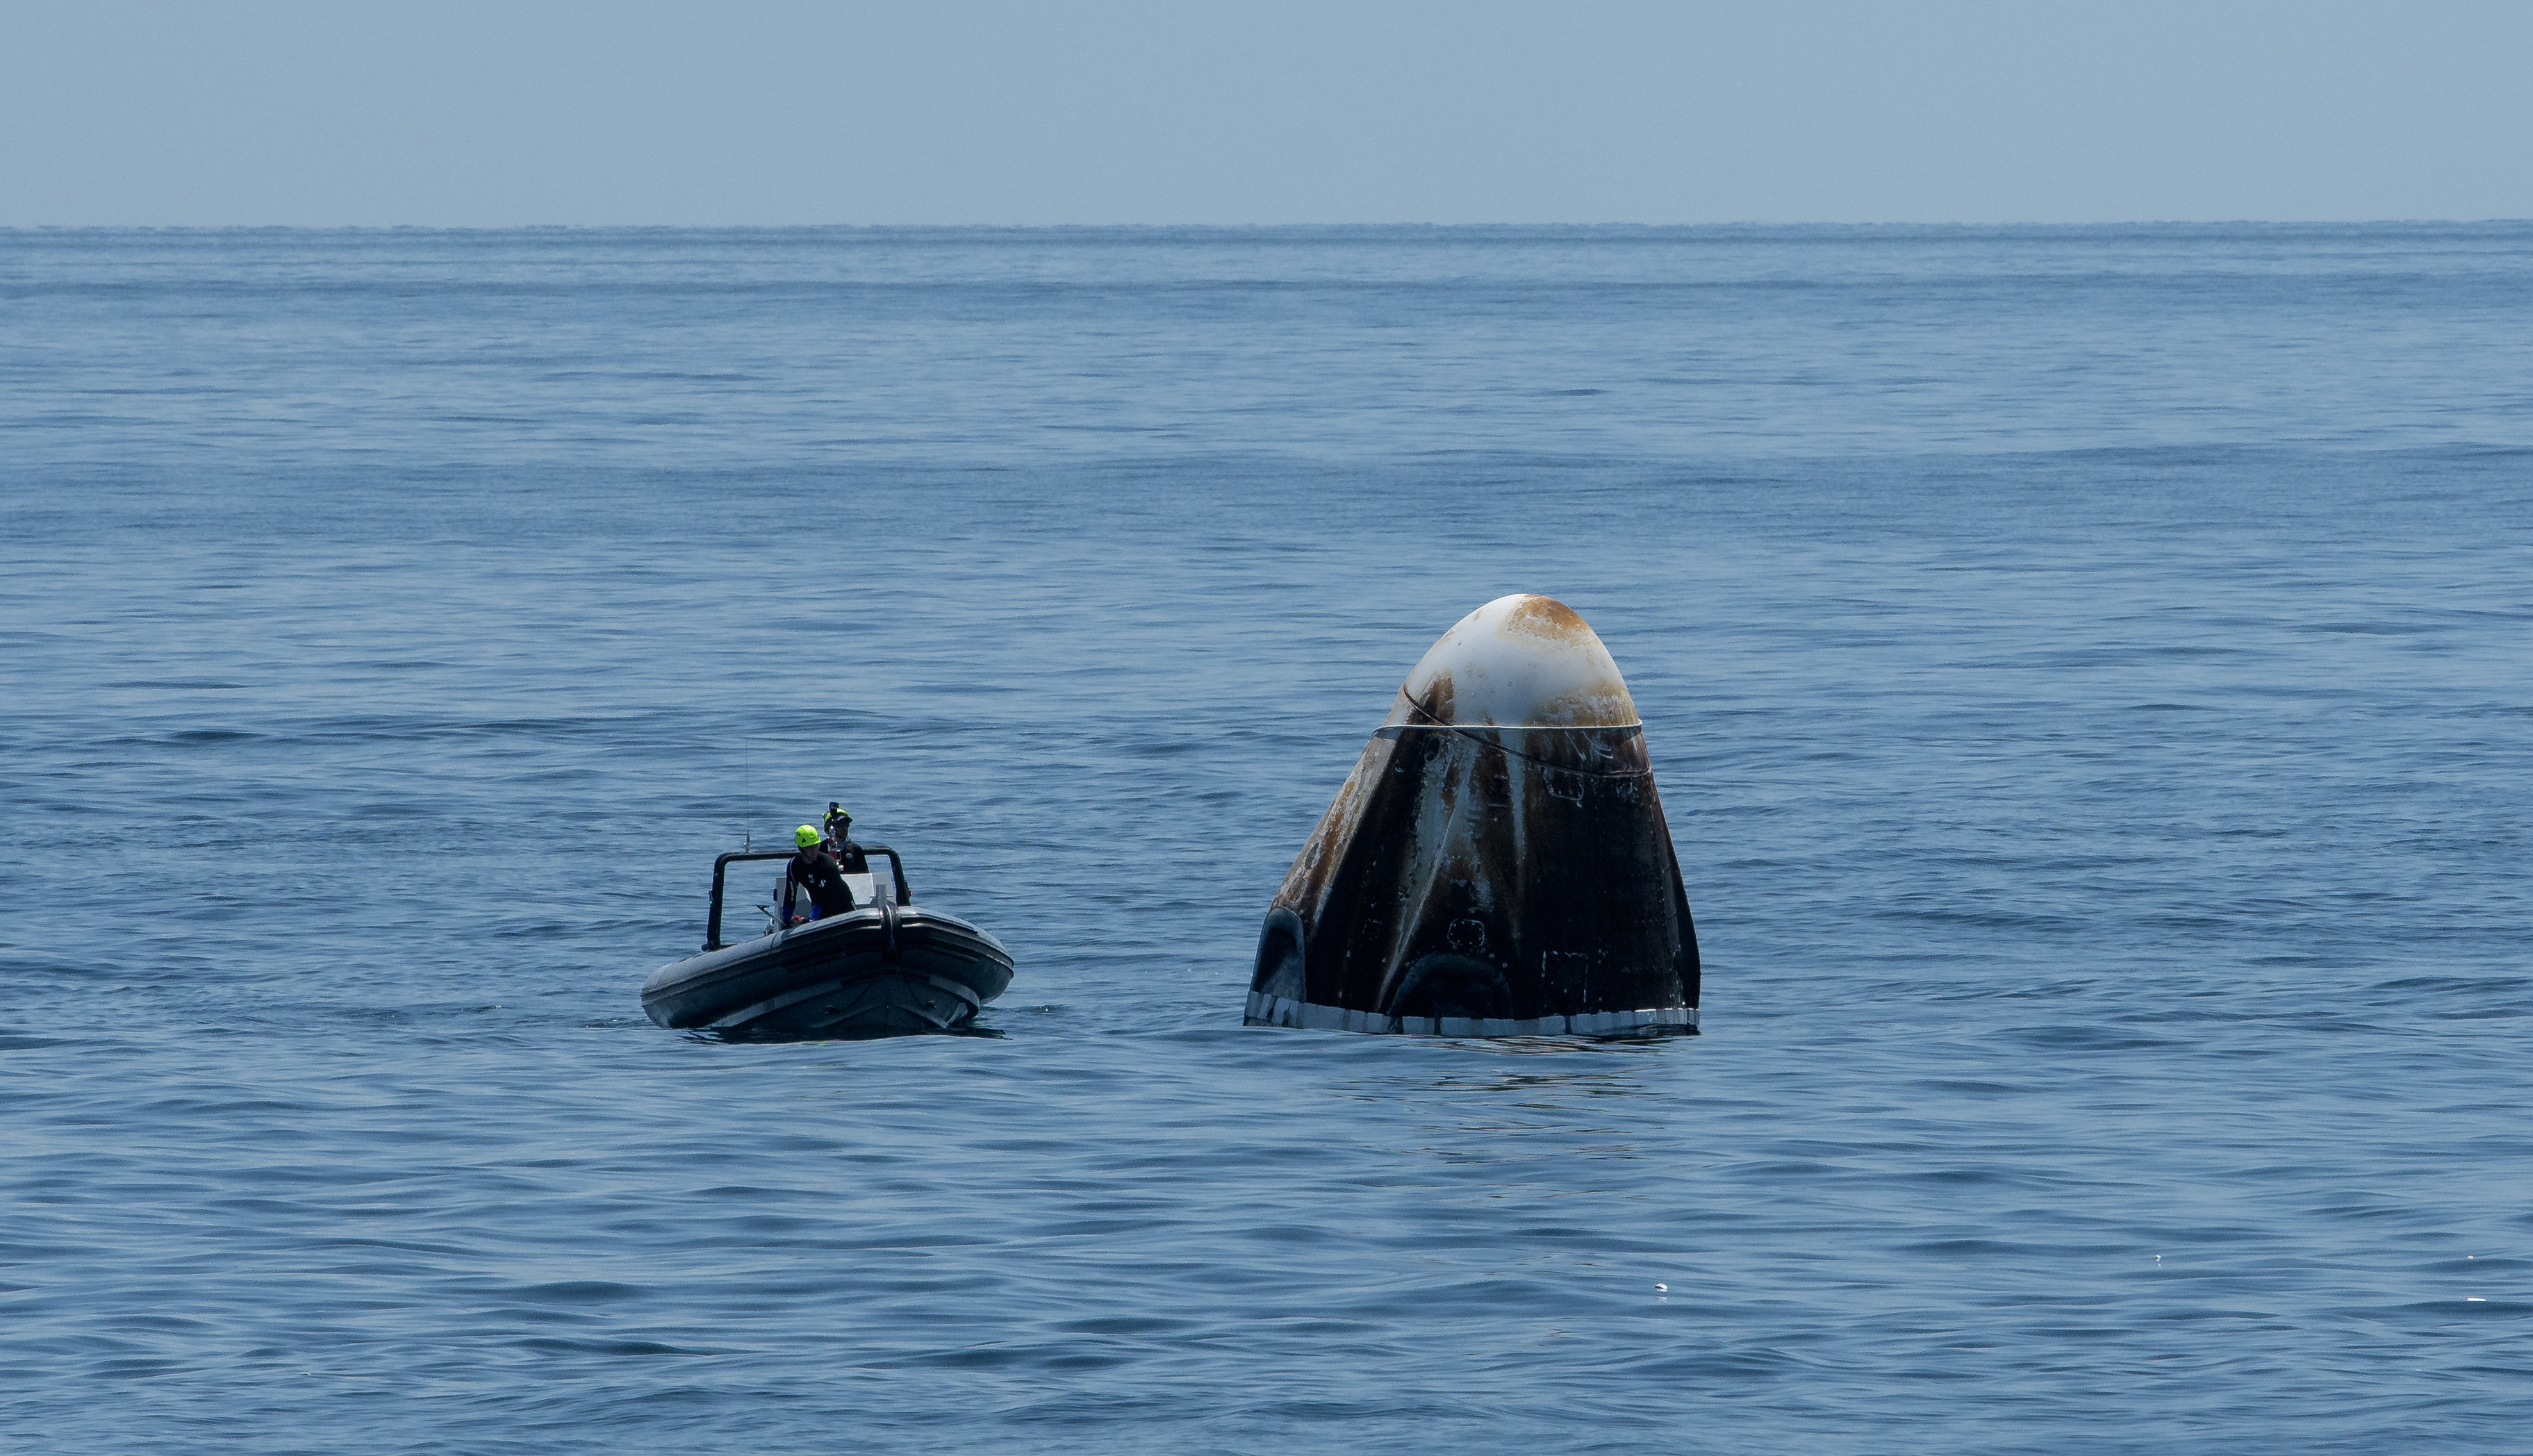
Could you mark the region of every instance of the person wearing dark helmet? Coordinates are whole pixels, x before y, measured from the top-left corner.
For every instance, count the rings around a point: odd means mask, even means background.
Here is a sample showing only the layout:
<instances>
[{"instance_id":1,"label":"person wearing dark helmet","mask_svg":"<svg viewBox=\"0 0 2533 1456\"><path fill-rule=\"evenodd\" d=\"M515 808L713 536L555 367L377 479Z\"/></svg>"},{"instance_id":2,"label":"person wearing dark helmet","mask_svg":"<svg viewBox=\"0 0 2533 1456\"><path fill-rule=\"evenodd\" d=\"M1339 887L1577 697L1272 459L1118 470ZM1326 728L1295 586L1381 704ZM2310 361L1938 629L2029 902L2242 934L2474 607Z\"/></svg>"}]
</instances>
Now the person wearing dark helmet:
<instances>
[{"instance_id":1,"label":"person wearing dark helmet","mask_svg":"<svg viewBox=\"0 0 2533 1456\"><path fill-rule=\"evenodd\" d=\"M829 845L845 874L869 873L866 855L850 838L851 815L843 810L838 802L830 801L825 821Z\"/></svg>"},{"instance_id":2,"label":"person wearing dark helmet","mask_svg":"<svg viewBox=\"0 0 2533 1456\"><path fill-rule=\"evenodd\" d=\"M822 917L850 912L855 905L837 856L828 848L816 827L803 824L795 830L796 850L789 865L793 884L808 893L816 914L797 918Z\"/></svg>"}]
</instances>

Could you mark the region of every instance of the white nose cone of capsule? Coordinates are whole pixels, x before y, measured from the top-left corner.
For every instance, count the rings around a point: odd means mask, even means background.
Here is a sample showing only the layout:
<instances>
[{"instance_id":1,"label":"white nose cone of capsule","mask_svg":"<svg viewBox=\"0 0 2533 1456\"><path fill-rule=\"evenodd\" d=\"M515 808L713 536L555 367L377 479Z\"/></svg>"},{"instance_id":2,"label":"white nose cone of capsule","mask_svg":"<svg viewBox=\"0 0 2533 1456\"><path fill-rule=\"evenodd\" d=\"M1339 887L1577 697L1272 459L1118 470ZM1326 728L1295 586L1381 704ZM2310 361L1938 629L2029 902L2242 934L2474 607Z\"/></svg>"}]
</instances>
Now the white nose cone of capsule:
<instances>
[{"instance_id":1,"label":"white nose cone of capsule","mask_svg":"<svg viewBox=\"0 0 2533 1456\"><path fill-rule=\"evenodd\" d=\"M1441 637L1410 671L1384 727L1419 725L1517 728L1639 728L1635 706L1615 662L1599 638L1578 614L1550 597L1516 593L1496 600L1467 614Z\"/></svg>"},{"instance_id":2,"label":"white nose cone of capsule","mask_svg":"<svg viewBox=\"0 0 2533 1456\"><path fill-rule=\"evenodd\" d=\"M1583 618L1554 599L1521 593L1489 603L1448 629L1408 674L1391 709L1280 886L1264 925L1247 1009L1251 1022L1464 1035L1619 1032L1695 1026L1700 970L1689 909L1631 698L1614 660Z\"/></svg>"}]
</instances>

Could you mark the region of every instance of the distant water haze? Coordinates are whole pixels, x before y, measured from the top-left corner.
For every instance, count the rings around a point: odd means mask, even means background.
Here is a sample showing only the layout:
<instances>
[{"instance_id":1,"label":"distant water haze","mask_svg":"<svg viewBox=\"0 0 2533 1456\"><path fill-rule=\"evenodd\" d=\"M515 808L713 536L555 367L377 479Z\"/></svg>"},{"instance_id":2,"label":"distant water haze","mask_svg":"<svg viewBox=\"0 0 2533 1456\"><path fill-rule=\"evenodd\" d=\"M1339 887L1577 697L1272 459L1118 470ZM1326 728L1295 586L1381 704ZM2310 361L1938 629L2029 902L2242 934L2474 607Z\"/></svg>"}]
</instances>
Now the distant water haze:
<instances>
[{"instance_id":1,"label":"distant water haze","mask_svg":"<svg viewBox=\"0 0 2533 1456\"><path fill-rule=\"evenodd\" d=\"M2533 216L2532 8L2510 3L2152 3L2085 7L1948 0L1919 4L682 4L193 5L16 0L0 32L0 225L1051 224L2489 219Z\"/></svg>"},{"instance_id":2,"label":"distant water haze","mask_svg":"<svg viewBox=\"0 0 2533 1456\"><path fill-rule=\"evenodd\" d=\"M2503 1451L2533 1427L2526 862L2533 857L2533 225L2047 228L14 232L0 244L0 1449L38 1451ZM1656 1042L1441 1040L1240 1026L1267 899L1415 662L1465 612L1524 590L1570 604L1610 648L1640 714L1703 950L1702 1035ZM990 927L1020 961L981 1037L731 1047L650 1025L637 986L701 942L712 855L814 818L832 798L904 854L916 897Z\"/></svg>"}]
</instances>

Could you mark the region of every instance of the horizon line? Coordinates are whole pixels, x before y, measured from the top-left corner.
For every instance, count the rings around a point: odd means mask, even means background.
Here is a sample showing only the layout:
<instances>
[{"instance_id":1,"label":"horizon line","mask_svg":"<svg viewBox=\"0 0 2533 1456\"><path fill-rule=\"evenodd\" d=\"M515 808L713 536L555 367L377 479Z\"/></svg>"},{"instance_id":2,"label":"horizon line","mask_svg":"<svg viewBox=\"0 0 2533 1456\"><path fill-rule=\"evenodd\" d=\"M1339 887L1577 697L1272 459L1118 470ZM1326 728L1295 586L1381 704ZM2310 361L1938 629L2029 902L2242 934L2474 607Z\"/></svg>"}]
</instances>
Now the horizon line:
<instances>
[{"instance_id":1,"label":"horizon line","mask_svg":"<svg viewBox=\"0 0 2533 1456\"><path fill-rule=\"evenodd\" d=\"M2332 228L2432 226L2472 227L2533 225L2533 216L2259 219L2158 218L2071 221L1925 221L1748 220L1682 222L1599 221L995 222L636 222L390 223L0 223L0 233L144 232L450 232L941 231L1055 232L1125 231L1493 231L1553 229L1633 231L1797 229L1891 230L2067 230L2109 228Z\"/></svg>"}]
</instances>

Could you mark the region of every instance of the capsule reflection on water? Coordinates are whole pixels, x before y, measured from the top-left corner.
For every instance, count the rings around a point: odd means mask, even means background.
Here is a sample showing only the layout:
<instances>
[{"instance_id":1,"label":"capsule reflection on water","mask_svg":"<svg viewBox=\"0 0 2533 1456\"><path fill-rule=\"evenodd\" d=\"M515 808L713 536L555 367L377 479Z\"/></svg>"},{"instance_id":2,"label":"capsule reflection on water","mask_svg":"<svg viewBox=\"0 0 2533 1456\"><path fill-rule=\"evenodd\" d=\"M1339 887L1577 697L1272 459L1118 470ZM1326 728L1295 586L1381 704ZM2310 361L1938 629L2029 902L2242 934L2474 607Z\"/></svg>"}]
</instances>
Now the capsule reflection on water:
<instances>
[{"instance_id":1,"label":"capsule reflection on water","mask_svg":"<svg viewBox=\"0 0 2533 1456\"><path fill-rule=\"evenodd\" d=\"M1247 1006L1248 1022L1352 1030L1461 1035L1594 1034L1696 1026L1700 973L1692 918L1632 700L1609 652L1579 614L1549 597L1517 593L1487 604L1452 626L1424 656L1278 888L1262 932Z\"/></svg>"}]
</instances>

